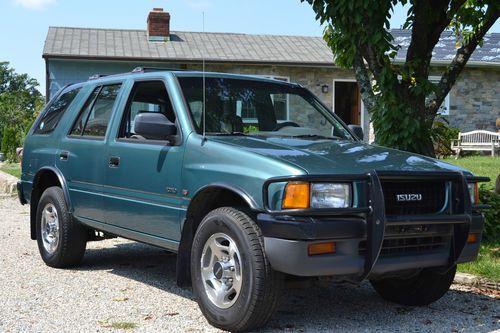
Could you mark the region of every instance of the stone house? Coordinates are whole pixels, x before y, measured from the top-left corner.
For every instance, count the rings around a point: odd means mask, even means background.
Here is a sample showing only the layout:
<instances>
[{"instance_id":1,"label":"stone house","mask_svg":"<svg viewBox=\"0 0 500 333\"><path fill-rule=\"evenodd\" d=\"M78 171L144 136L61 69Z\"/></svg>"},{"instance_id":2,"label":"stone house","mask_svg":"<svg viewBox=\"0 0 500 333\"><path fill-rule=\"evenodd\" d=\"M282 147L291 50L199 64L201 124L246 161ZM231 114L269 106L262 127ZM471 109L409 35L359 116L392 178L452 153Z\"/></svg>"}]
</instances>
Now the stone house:
<instances>
[{"instance_id":1,"label":"stone house","mask_svg":"<svg viewBox=\"0 0 500 333\"><path fill-rule=\"evenodd\" d=\"M111 74L130 71L136 67L151 67L201 70L204 59L207 71L212 71L259 75L302 84L313 92L348 124L360 124L367 133L370 127L369 116L363 106L353 71L339 68L335 65L331 51L321 37L258 35L223 33L178 32L170 30L170 14L160 9L154 9L148 16L146 30L103 29L91 28L50 27L42 54L46 64L46 94L47 100L66 84L84 81L94 74ZM483 46L476 50L441 108L443 116L449 120L450 125L464 131L479 129L497 130L496 119L500 117L500 34L492 33L485 37ZM443 36L434 50L432 64L437 74L442 66L450 62L456 52L454 36ZM401 47L395 61L403 62L412 32L403 30L391 30L395 40Z\"/></svg>"}]
</instances>

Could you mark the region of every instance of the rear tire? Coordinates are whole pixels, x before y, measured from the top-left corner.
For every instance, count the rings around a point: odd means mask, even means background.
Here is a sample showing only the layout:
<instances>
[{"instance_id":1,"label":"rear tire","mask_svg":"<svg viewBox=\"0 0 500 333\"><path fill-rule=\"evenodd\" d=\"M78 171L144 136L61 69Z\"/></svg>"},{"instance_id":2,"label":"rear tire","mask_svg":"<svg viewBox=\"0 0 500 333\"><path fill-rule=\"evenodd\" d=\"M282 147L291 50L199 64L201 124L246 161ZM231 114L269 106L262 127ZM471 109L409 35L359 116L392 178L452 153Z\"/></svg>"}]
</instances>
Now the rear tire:
<instances>
[{"instance_id":1,"label":"rear tire","mask_svg":"<svg viewBox=\"0 0 500 333\"><path fill-rule=\"evenodd\" d=\"M62 189L59 187L50 187L44 191L37 206L36 227L36 234L39 251L43 260L48 266L56 268L63 268L78 265L81 261L85 251L88 232L83 226L73 221L71 216L68 211L67 206Z\"/></svg>"},{"instance_id":2,"label":"rear tire","mask_svg":"<svg viewBox=\"0 0 500 333\"><path fill-rule=\"evenodd\" d=\"M378 280L371 280L370 282L379 295L385 299L402 305L411 306L422 306L427 305L441 298L449 289L454 279L456 271L456 265L445 272L441 271L435 268L426 268L416 275L410 278L389 278Z\"/></svg>"},{"instance_id":3,"label":"rear tire","mask_svg":"<svg viewBox=\"0 0 500 333\"><path fill-rule=\"evenodd\" d=\"M202 221L193 240L191 260L192 284L200 309L211 325L231 332L253 330L265 325L272 315L277 305L282 285L282 274L277 272L272 269L265 254L262 233L250 216L241 210L229 207L223 207L210 212Z\"/></svg>"}]
</instances>

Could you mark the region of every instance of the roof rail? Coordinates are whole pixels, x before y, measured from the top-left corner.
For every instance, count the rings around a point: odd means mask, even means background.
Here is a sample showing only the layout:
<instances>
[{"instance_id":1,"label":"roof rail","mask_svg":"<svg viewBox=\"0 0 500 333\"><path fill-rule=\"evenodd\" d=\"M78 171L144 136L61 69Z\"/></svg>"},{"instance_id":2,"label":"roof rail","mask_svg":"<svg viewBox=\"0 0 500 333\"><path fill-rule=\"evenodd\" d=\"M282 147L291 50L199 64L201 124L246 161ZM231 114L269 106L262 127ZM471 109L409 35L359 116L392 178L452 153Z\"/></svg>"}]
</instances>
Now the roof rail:
<instances>
[{"instance_id":1,"label":"roof rail","mask_svg":"<svg viewBox=\"0 0 500 333\"><path fill-rule=\"evenodd\" d=\"M176 68L166 68L146 67L135 67L130 73L143 73L159 71L184 71L184 69ZM116 74L94 74L89 77L88 80L95 80L103 77L116 76L123 75L128 73L118 73Z\"/></svg>"},{"instance_id":2,"label":"roof rail","mask_svg":"<svg viewBox=\"0 0 500 333\"><path fill-rule=\"evenodd\" d=\"M184 69L176 68L168 68L150 67L137 67L132 70L132 73L142 73L160 71L184 71Z\"/></svg>"},{"instance_id":3,"label":"roof rail","mask_svg":"<svg viewBox=\"0 0 500 333\"><path fill-rule=\"evenodd\" d=\"M98 78L109 76L106 74L95 74L91 75L88 79L89 80L93 80L100 79Z\"/></svg>"}]
</instances>

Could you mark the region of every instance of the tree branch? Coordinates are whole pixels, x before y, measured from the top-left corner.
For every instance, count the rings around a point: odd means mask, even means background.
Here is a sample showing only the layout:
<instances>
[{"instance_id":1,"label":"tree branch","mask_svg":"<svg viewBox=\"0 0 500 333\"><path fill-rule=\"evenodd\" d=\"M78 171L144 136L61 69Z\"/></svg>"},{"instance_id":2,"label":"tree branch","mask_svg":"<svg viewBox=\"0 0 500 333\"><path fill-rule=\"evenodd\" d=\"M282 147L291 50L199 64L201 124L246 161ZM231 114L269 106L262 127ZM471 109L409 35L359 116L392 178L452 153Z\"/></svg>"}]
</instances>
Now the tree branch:
<instances>
[{"instance_id":1,"label":"tree branch","mask_svg":"<svg viewBox=\"0 0 500 333\"><path fill-rule=\"evenodd\" d=\"M426 114L435 115L449 92L471 56L484 36L494 23L495 23L499 16L498 8L494 6L490 6L486 13L483 21L483 25L477 28L473 35L469 40L468 43L459 48L454 58L443 74L440 81L437 86L436 95L435 99L428 104L426 108Z\"/></svg>"},{"instance_id":2,"label":"tree branch","mask_svg":"<svg viewBox=\"0 0 500 333\"><path fill-rule=\"evenodd\" d=\"M359 85L360 89L360 95L369 113L374 109L376 102L376 97L373 91L371 83L371 79L366 68L363 58L358 51L354 57L354 67L355 75Z\"/></svg>"},{"instance_id":3,"label":"tree branch","mask_svg":"<svg viewBox=\"0 0 500 333\"><path fill-rule=\"evenodd\" d=\"M406 54L406 66L416 66L410 70L418 77L423 78L427 77L432 56L432 52L442 33L450 23L453 15L449 15L452 11L456 11L466 0L454 0L450 5L448 0L429 0L425 1L416 1L414 5L414 14L415 16L412 29L412 38ZM448 12L448 6L450 6L450 12Z\"/></svg>"}]
</instances>

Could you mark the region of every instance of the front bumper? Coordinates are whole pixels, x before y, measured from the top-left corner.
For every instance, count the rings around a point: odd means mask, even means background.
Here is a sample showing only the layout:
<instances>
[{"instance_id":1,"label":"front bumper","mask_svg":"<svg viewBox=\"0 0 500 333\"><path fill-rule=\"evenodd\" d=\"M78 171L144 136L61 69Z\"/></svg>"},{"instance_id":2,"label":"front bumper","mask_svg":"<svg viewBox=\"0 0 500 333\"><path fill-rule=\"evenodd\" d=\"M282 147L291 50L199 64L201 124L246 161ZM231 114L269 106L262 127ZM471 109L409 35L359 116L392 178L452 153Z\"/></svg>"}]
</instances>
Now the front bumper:
<instances>
[{"instance_id":1,"label":"front bumper","mask_svg":"<svg viewBox=\"0 0 500 333\"><path fill-rule=\"evenodd\" d=\"M263 233L266 254L274 270L298 276L349 276L353 281L388 273L427 267L451 267L458 263L474 260L477 256L484 220L483 216L471 205L465 177L459 173L433 174L425 177L449 177L454 183L454 196L463 199L454 203L448 214L434 215L418 215L399 217L387 217L385 213L384 198L378 174L374 172L366 176L366 187L370 206L346 210L344 214L340 209L332 210L330 215L320 212L288 212L284 214L266 208L266 213L257 214L257 222ZM336 253L308 256L308 245L326 241L336 242ZM390 244L403 244L411 237L409 249L401 246L402 251L393 251ZM468 233L475 233L479 236L477 242L467 245ZM423 239L431 239L436 243L419 245Z\"/></svg>"},{"instance_id":2,"label":"front bumper","mask_svg":"<svg viewBox=\"0 0 500 333\"><path fill-rule=\"evenodd\" d=\"M365 260L361 247L367 236L363 229L367 222L360 218L320 220L312 219L300 222L295 219L289 221L291 228L286 227L287 221L281 219L277 220L266 214L258 214L258 224L263 231L265 251L273 269L285 273L300 276L360 276L364 274L365 268ZM369 273L371 276L418 268L444 266L449 265L451 238L439 249L412 253L380 255ZM308 245L326 241L334 241L336 245L336 252L332 254L308 256ZM459 263L473 261L477 256L479 249L480 235L478 241L472 244L466 244L456 262ZM480 214L473 214L469 233L481 234L484 223L484 217Z\"/></svg>"}]
</instances>

